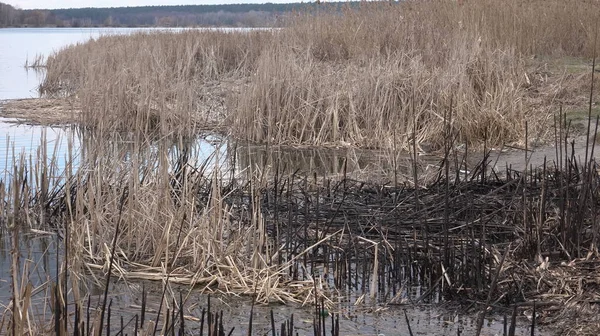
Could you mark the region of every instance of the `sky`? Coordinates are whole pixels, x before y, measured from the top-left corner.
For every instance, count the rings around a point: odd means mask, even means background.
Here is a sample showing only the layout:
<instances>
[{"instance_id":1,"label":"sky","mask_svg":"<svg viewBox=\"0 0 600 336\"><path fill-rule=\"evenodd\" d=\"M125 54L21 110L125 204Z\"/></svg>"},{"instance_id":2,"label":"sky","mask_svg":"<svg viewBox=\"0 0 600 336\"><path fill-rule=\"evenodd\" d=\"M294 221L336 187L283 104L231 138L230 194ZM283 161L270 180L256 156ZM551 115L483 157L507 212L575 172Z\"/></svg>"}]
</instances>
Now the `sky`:
<instances>
[{"instance_id":1,"label":"sky","mask_svg":"<svg viewBox=\"0 0 600 336\"><path fill-rule=\"evenodd\" d=\"M249 0L189 0L2 0L1 2L7 3L13 6L23 9L44 9L67 8L94 7L113 7L136 6L167 5L181 5L194 4L198 5L207 4L228 4L251 3L262 3L269 2L273 3L292 2L300 2L300 0Z\"/></svg>"}]
</instances>

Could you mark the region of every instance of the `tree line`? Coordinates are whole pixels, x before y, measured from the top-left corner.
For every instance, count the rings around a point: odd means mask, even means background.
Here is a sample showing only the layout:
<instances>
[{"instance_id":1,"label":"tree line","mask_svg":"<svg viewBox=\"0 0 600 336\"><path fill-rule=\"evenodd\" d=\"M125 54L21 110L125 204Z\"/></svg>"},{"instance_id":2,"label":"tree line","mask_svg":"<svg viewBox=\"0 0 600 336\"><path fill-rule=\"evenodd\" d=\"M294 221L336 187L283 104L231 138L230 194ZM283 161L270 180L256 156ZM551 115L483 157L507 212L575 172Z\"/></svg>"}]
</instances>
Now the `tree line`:
<instances>
[{"instance_id":1,"label":"tree line","mask_svg":"<svg viewBox=\"0 0 600 336\"><path fill-rule=\"evenodd\" d=\"M156 6L105 8L79 8L44 10L21 10L0 2L0 27L130 27L151 26L174 27L209 26L236 27L268 27L280 25L281 17L285 13L315 9L318 5L319 1L310 3L290 3L240 4L206 5ZM339 7L358 4L356 3L331 3L327 6Z\"/></svg>"}]
</instances>

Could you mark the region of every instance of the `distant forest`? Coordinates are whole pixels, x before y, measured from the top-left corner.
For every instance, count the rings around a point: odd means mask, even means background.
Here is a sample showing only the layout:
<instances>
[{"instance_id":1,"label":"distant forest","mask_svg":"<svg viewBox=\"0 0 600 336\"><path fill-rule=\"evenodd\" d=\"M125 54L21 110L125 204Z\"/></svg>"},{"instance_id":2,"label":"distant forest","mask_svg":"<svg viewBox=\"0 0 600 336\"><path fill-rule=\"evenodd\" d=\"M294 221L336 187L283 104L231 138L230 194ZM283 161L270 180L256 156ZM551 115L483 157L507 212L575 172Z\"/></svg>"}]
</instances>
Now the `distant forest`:
<instances>
[{"instance_id":1,"label":"distant forest","mask_svg":"<svg viewBox=\"0 0 600 336\"><path fill-rule=\"evenodd\" d=\"M0 27L144 27L148 26L171 27L217 26L222 27L265 27L280 26L282 15L295 11L315 9L319 1L311 3L298 3L276 4L272 3L260 4L197 5L100 8L85 8L41 10L22 10L0 2ZM334 3L327 6L340 7L349 4L347 3ZM357 3L349 3L351 6Z\"/></svg>"}]
</instances>

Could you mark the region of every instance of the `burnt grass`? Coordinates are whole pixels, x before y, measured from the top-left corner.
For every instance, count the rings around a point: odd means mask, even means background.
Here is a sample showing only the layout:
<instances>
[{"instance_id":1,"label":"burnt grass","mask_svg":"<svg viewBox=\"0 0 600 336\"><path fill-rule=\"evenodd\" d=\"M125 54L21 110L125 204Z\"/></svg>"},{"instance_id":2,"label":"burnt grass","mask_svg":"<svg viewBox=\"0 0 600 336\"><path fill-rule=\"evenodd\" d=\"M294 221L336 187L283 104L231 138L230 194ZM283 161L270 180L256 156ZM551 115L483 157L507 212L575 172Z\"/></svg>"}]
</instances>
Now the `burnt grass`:
<instances>
[{"instance_id":1,"label":"burnt grass","mask_svg":"<svg viewBox=\"0 0 600 336\"><path fill-rule=\"evenodd\" d=\"M286 248L277 262L283 262L335 232L344 232L343 239L329 239L302 257L302 263L329 280L330 285L338 290L366 292L376 282L379 299L388 304L406 284L433 289L410 302L415 303L433 300L430 295L441 289L440 282L446 283L442 294L446 300L473 302L484 300L488 295L495 271L503 254L508 252L500 277L513 277L507 269L515 260L537 268L547 257L554 262L563 260L568 262L589 255L596 245L598 229L595 223L599 180L595 164L580 165L573 159L566 159L566 170L546 165L526 172L511 171L497 172L485 168L488 164L485 160L470 174L459 173L448 177L440 175L436 181L424 187L397 186L363 182L350 179L315 181L311 178L291 177L279 181L275 176L271 187L263 192L262 207L270 234ZM532 302L538 298L530 293L527 279L515 279L500 285L492 295L492 300L507 305ZM313 275L294 268L289 276L295 279L306 279Z\"/></svg>"},{"instance_id":2,"label":"burnt grass","mask_svg":"<svg viewBox=\"0 0 600 336\"><path fill-rule=\"evenodd\" d=\"M600 180L595 162L579 163L573 155L566 155L564 161L522 171L507 169L501 172L489 169L489 155L470 172L459 172L447 177L442 169L435 180L425 186L401 185L360 181L345 177L330 179L296 173L284 177L275 173L261 191L260 209L266 222L267 233L282 251L269 263L281 265L305 251L290 270L290 280L311 279L321 275L330 290L310 304L314 307L313 335L339 334L339 316L323 317L328 294L337 293L374 295L374 304L394 306L436 303L449 305L480 313L480 320L489 308L505 316L505 329L508 335L514 334L517 315L533 308L538 317L531 323L556 323L557 329L569 333L569 326L560 324L568 314L592 314L596 308L588 304L597 298L599 286L590 274L599 264L596 250L598 233L596 221ZM200 317L200 335L227 335L235 333L218 312L210 312L210 304ZM156 317L153 321L162 321L161 327L153 324L155 333L167 330L167 334L186 331L180 309L166 310L168 317ZM241 186L227 201L241 208L252 206L251 197ZM293 316L281 325L271 324L277 335L294 335ZM144 302L141 315L137 314L129 327L142 328L144 316ZM413 286L424 288L419 296L407 294L407 289ZM178 305L174 302L170 307L184 307L183 301ZM577 290L567 283L579 283ZM237 182L232 180L228 190Z\"/></svg>"},{"instance_id":3,"label":"burnt grass","mask_svg":"<svg viewBox=\"0 0 600 336\"><path fill-rule=\"evenodd\" d=\"M595 275L600 267L598 215L600 177L597 164L593 159L581 160L562 137L557 143L557 157L549 163L519 171L507 167L502 171L493 170L490 152L484 149L483 160L464 171L457 152L451 160L449 147L436 176L427 183L418 177L415 159L414 176L401 182L362 181L351 178L345 172L335 177L321 177L304 173L280 174L282 163L273 162L274 173L263 176L259 184L256 179L236 177L235 172L218 186L233 219L252 226L251 214L261 213L269 249L278 253L265 253L269 265L293 264L283 281L322 279L308 303L314 307L314 335L324 335L324 331L335 330L340 318L324 319L321 312L328 310L335 313L337 299L379 306L434 304L450 305L478 314L478 331L489 310L507 315L506 328L514 331L516 316L533 309L532 328L537 323L554 325L561 333L594 334L600 324L596 319L600 297L600 279ZM144 334L182 334L187 332L183 310L186 302L168 298L165 289L157 314L150 325L143 326L146 313L143 306L130 322L119 320L111 310L108 300L116 238L111 244L111 256L101 304L89 318L90 306L79 302L73 307L65 295L68 288L67 273L55 274L61 283L54 287L54 330L57 334L72 333L83 335L105 329L123 335L125 330L145 330ZM227 335L233 332L219 313L208 308L205 314L196 318L209 329L209 335ZM198 202L207 204L215 185L209 179L197 188ZM183 164L176 164L172 176L171 193L174 198L178 195L177 181L190 169ZM58 192L48 204L57 209L67 209L66 203L74 200ZM293 317L282 326L272 326L281 335L294 334ZM71 185L73 195L86 190L84 185ZM121 200L121 210L126 199L126 187ZM184 150L179 162L187 162ZM423 289L417 295L411 289L416 287Z\"/></svg>"}]
</instances>

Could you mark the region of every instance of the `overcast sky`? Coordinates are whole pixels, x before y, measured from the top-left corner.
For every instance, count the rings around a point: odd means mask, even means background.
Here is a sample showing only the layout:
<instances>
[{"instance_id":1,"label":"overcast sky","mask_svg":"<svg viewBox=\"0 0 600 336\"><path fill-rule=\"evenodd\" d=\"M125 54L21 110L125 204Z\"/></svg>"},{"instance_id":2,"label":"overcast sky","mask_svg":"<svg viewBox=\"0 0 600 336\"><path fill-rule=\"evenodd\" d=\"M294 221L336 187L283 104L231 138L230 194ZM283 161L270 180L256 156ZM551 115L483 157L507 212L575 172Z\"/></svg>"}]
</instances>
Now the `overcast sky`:
<instances>
[{"instance_id":1,"label":"overcast sky","mask_svg":"<svg viewBox=\"0 0 600 336\"><path fill-rule=\"evenodd\" d=\"M271 3L292 2L300 2L300 0L249 0L189 0L2 0L1 2L7 3L22 9L40 9L69 8L92 7L111 7L134 6L163 5L206 4L257 3L273 2Z\"/></svg>"}]
</instances>

